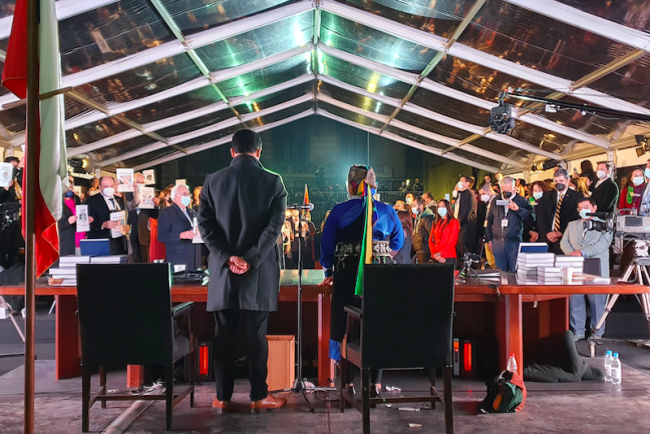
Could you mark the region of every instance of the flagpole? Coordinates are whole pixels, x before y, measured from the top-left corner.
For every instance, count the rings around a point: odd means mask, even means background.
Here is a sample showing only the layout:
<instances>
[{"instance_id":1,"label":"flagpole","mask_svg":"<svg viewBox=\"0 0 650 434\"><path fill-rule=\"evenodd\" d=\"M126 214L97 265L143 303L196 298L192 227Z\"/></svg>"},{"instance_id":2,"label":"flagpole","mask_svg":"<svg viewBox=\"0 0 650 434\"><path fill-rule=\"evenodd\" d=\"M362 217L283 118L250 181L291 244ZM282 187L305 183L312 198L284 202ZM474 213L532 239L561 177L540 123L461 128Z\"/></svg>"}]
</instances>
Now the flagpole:
<instances>
[{"instance_id":1,"label":"flagpole","mask_svg":"<svg viewBox=\"0 0 650 434\"><path fill-rule=\"evenodd\" d=\"M27 62L28 67L27 86L26 159L24 188L23 189L25 203L25 244L26 248L25 287L26 327L24 385L24 433L29 434L34 434L34 409L35 357L35 241L35 193L37 158L36 151L39 129L37 124L39 105L38 95L39 89L39 73L38 69L39 57L39 36L38 21L40 0L27 0L28 19Z\"/></svg>"}]
</instances>

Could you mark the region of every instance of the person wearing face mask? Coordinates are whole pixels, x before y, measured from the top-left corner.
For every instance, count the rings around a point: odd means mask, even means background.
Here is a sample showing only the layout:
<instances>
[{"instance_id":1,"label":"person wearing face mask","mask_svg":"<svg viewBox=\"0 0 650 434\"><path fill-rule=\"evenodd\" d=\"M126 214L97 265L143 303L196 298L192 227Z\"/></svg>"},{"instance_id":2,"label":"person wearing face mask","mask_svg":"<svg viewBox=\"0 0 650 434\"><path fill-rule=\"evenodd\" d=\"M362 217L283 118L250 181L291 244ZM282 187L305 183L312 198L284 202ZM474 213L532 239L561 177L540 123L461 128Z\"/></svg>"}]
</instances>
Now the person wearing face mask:
<instances>
[{"instance_id":1,"label":"person wearing face mask","mask_svg":"<svg viewBox=\"0 0 650 434\"><path fill-rule=\"evenodd\" d=\"M405 197L405 202L407 205L411 205L414 201L415 199L414 195L411 193L407 193Z\"/></svg>"},{"instance_id":2,"label":"person wearing face mask","mask_svg":"<svg viewBox=\"0 0 650 434\"><path fill-rule=\"evenodd\" d=\"M491 183L487 181L479 188L479 198L480 200L477 205L477 232L479 240L483 244L486 258L488 262L489 268L496 268L496 262L492 251L485 238L485 230L487 226L487 217L490 209L493 203L494 198L497 197L494 193Z\"/></svg>"},{"instance_id":3,"label":"person wearing face mask","mask_svg":"<svg viewBox=\"0 0 650 434\"><path fill-rule=\"evenodd\" d=\"M617 185L611 177L613 166L611 162L598 162L596 176L598 178L597 182L592 184L590 189L592 193L591 196L594 200L600 212L606 212L610 213L615 211L617 200L619 196L619 189Z\"/></svg>"},{"instance_id":4,"label":"person wearing face mask","mask_svg":"<svg viewBox=\"0 0 650 434\"><path fill-rule=\"evenodd\" d=\"M452 208L449 202L443 199L438 201L437 215L432 228L429 240L429 246L431 254L431 262L455 264L457 257L457 251L456 247L458 243L460 228L460 222L454 217Z\"/></svg>"},{"instance_id":5,"label":"person wearing face mask","mask_svg":"<svg viewBox=\"0 0 650 434\"><path fill-rule=\"evenodd\" d=\"M549 245L549 251L557 254L561 254L560 241L565 230L569 222L580 219L577 209L577 202L585 196L568 188L570 179L567 170L563 168L558 168L554 174L554 181L556 189L546 193L542 197L539 201L537 218L538 220L539 240L545 242Z\"/></svg>"},{"instance_id":6,"label":"person wearing face mask","mask_svg":"<svg viewBox=\"0 0 650 434\"><path fill-rule=\"evenodd\" d=\"M496 265L501 271L514 272L516 263L519 245L521 241L525 223L533 224L535 218L535 214L529 202L521 196L515 193L515 180L510 177L504 177L501 183L502 198L508 201L508 206L500 206L493 202L487 217L486 240L495 257Z\"/></svg>"},{"instance_id":7,"label":"person wearing face mask","mask_svg":"<svg viewBox=\"0 0 650 434\"><path fill-rule=\"evenodd\" d=\"M639 215L646 216L650 215L650 186L649 188L650 182L650 158L647 163L644 171L644 175L646 180L646 187L643 194L639 211Z\"/></svg>"},{"instance_id":8,"label":"person wearing face mask","mask_svg":"<svg viewBox=\"0 0 650 434\"><path fill-rule=\"evenodd\" d=\"M115 178L108 176L102 176L99 181L99 187L100 193L90 197L87 200L88 210L89 216L94 220L90 224L90 230L87 234L88 239L109 239L110 251L112 255L124 255L128 253L127 244L127 237L124 236L115 238L111 238L111 230L117 226L118 222L111 221L110 217L110 213L125 209L124 202L121 198L115 196ZM128 232L128 226L123 231Z\"/></svg>"},{"instance_id":9,"label":"person wearing face mask","mask_svg":"<svg viewBox=\"0 0 650 434\"><path fill-rule=\"evenodd\" d=\"M538 210L539 202L545 193L552 190L544 181L536 181L530 184L529 188L531 192L531 196L527 199L531 205L536 216L538 215ZM526 223L524 225L524 232L522 238L524 242L537 242L539 238L538 221L536 218L532 224Z\"/></svg>"},{"instance_id":10,"label":"person wearing face mask","mask_svg":"<svg viewBox=\"0 0 650 434\"><path fill-rule=\"evenodd\" d=\"M186 271L196 271L200 266L200 255L197 256L197 246L191 242L195 236L195 225L196 213L190 208L191 202L191 195L186 185L176 185L171 192L172 205L160 211L158 219L158 228L157 237L159 241L165 243L166 254L168 262L174 265L184 265Z\"/></svg>"},{"instance_id":11,"label":"person wearing face mask","mask_svg":"<svg viewBox=\"0 0 650 434\"><path fill-rule=\"evenodd\" d=\"M569 223L560 243L563 253L569 256L574 256L600 259L600 276L609 278L609 248L613 240L613 235L611 231L605 232L589 229L589 221L593 218L586 214L598 212L598 208L593 198L585 197L578 202L577 209L581 219ZM603 294L586 295L581 294L570 296L570 325L575 335L576 341L585 338L586 309L585 298L586 296L591 307L591 329L593 330L604 312L607 295ZM604 323L591 339L601 339L605 331Z\"/></svg>"},{"instance_id":12,"label":"person wearing face mask","mask_svg":"<svg viewBox=\"0 0 650 434\"><path fill-rule=\"evenodd\" d=\"M423 197L421 197L416 199L411 208L412 214L416 216L412 240L413 249L415 253L414 260L420 264L427 264L431 258L429 247L429 240L431 230L435 216L434 212L430 208L426 206Z\"/></svg>"},{"instance_id":13,"label":"person wearing face mask","mask_svg":"<svg viewBox=\"0 0 650 434\"><path fill-rule=\"evenodd\" d=\"M470 190L472 183L472 178L466 175L462 175L457 183L458 193L453 212L454 216L460 223L460 230L457 248L457 257L459 261L462 260L464 254L468 252L475 253L478 239L476 234L477 206L477 202L475 194Z\"/></svg>"},{"instance_id":14,"label":"person wearing face mask","mask_svg":"<svg viewBox=\"0 0 650 434\"><path fill-rule=\"evenodd\" d=\"M62 185L62 190L64 190L63 196L62 217L57 223L59 234L59 244L60 256L66 256L79 254L79 249L80 241L86 237L85 232L76 232L76 224L77 220L76 211L76 206L81 204L80 198L73 192L74 182L73 176L69 176L68 179L69 186ZM93 222L93 218L89 216L89 223Z\"/></svg>"},{"instance_id":15,"label":"person wearing face mask","mask_svg":"<svg viewBox=\"0 0 650 434\"><path fill-rule=\"evenodd\" d=\"M640 211L642 200L647 184L644 175L644 171L639 168L635 168L630 175L621 190L618 206L619 211L629 214L631 212L623 210L633 210Z\"/></svg>"}]
</instances>

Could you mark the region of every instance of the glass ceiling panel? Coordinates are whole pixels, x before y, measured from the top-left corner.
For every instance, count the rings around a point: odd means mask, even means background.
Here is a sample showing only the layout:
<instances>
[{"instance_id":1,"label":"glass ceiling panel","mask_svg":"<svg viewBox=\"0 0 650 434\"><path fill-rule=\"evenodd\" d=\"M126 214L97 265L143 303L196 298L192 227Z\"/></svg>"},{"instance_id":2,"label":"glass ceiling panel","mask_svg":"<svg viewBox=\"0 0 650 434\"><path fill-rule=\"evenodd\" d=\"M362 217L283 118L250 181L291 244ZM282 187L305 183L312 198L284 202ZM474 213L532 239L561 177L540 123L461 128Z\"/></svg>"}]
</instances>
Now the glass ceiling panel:
<instances>
[{"instance_id":1,"label":"glass ceiling panel","mask_svg":"<svg viewBox=\"0 0 650 434\"><path fill-rule=\"evenodd\" d=\"M127 152L133 151L139 148L156 142L155 140L148 136L143 135L106 147L93 151L94 159L99 162L103 160L115 157Z\"/></svg>"},{"instance_id":2,"label":"glass ceiling panel","mask_svg":"<svg viewBox=\"0 0 650 434\"><path fill-rule=\"evenodd\" d=\"M463 102L423 88L418 88L410 99L410 103L426 108L432 111L437 112L449 117L473 124L486 127L488 126L488 119L489 111L468 103Z\"/></svg>"},{"instance_id":3,"label":"glass ceiling panel","mask_svg":"<svg viewBox=\"0 0 650 434\"><path fill-rule=\"evenodd\" d=\"M396 119L422 129L452 138L460 140L464 139L471 135L471 133L424 117L405 110L401 110L396 117Z\"/></svg>"},{"instance_id":4,"label":"glass ceiling panel","mask_svg":"<svg viewBox=\"0 0 650 434\"><path fill-rule=\"evenodd\" d=\"M473 0L377 0L373 1L363 0L352 0L344 1L336 0L343 3L392 20L424 31L444 37L448 37L456 28L474 2Z\"/></svg>"},{"instance_id":5,"label":"glass ceiling panel","mask_svg":"<svg viewBox=\"0 0 650 434\"><path fill-rule=\"evenodd\" d=\"M0 111L0 122L4 128L12 134L16 134L21 132L25 130L26 122L26 106L24 104L8 110L4 110Z\"/></svg>"},{"instance_id":6,"label":"glass ceiling panel","mask_svg":"<svg viewBox=\"0 0 650 434\"><path fill-rule=\"evenodd\" d=\"M321 101L318 102L319 108L323 108L328 112L339 117L356 122L362 125L372 127L379 129L383 127L384 123L370 118L338 107Z\"/></svg>"},{"instance_id":7,"label":"glass ceiling panel","mask_svg":"<svg viewBox=\"0 0 650 434\"><path fill-rule=\"evenodd\" d=\"M250 63L256 60L293 49L304 45L312 40L313 24L313 14L310 10L297 16L291 17L222 41L196 49L197 54L204 62L210 71L222 70Z\"/></svg>"},{"instance_id":8,"label":"glass ceiling panel","mask_svg":"<svg viewBox=\"0 0 650 434\"><path fill-rule=\"evenodd\" d=\"M386 132L395 134L399 136L431 147L440 150L444 150L449 146L430 139L426 138L403 129L394 127L389 125L386 129Z\"/></svg>"},{"instance_id":9,"label":"glass ceiling panel","mask_svg":"<svg viewBox=\"0 0 650 434\"><path fill-rule=\"evenodd\" d=\"M318 55L319 59L319 74L324 74L346 83L366 90L370 92L395 98L402 99L410 89L410 85L378 72L356 65L319 51Z\"/></svg>"},{"instance_id":10,"label":"glass ceiling panel","mask_svg":"<svg viewBox=\"0 0 650 434\"><path fill-rule=\"evenodd\" d=\"M155 159L164 157L170 155L174 153L179 152L176 148L171 147L168 147L149 153L133 158L124 161L124 167L130 168L145 164ZM180 156L177 158L181 158Z\"/></svg>"},{"instance_id":11,"label":"glass ceiling panel","mask_svg":"<svg viewBox=\"0 0 650 434\"><path fill-rule=\"evenodd\" d=\"M63 75L81 71L117 59L140 52L168 41L175 38L160 19L157 13L146 0L123 0L64 20L59 23L60 46Z\"/></svg>"},{"instance_id":12,"label":"glass ceiling panel","mask_svg":"<svg viewBox=\"0 0 650 434\"><path fill-rule=\"evenodd\" d=\"M320 38L325 44L358 56L395 68L417 72L423 71L436 54L434 50L363 25L337 16L327 12L321 12L321 27Z\"/></svg>"},{"instance_id":13,"label":"glass ceiling panel","mask_svg":"<svg viewBox=\"0 0 650 434\"><path fill-rule=\"evenodd\" d=\"M496 56L567 79L576 80L632 50L631 48L603 37L553 19L498 0L488 0L459 39L458 42Z\"/></svg>"},{"instance_id":14,"label":"glass ceiling panel","mask_svg":"<svg viewBox=\"0 0 650 434\"><path fill-rule=\"evenodd\" d=\"M389 116L394 112L395 108L359 94L350 92L336 86L321 82L319 87L319 91L337 100L357 107L364 110L373 112L387 116Z\"/></svg>"},{"instance_id":15,"label":"glass ceiling panel","mask_svg":"<svg viewBox=\"0 0 650 434\"><path fill-rule=\"evenodd\" d=\"M160 120L182 113L201 108L217 102L222 101L215 89L211 86L205 86L205 87L148 105L123 113L127 118L133 120L141 125Z\"/></svg>"},{"instance_id":16,"label":"glass ceiling panel","mask_svg":"<svg viewBox=\"0 0 650 434\"><path fill-rule=\"evenodd\" d=\"M535 146L543 150L550 152L560 153L564 152L566 148L574 139L555 132L552 132L527 123L520 120L518 120L516 126L509 135L523 141Z\"/></svg>"},{"instance_id":17,"label":"glass ceiling panel","mask_svg":"<svg viewBox=\"0 0 650 434\"><path fill-rule=\"evenodd\" d=\"M217 83L218 88L229 98L244 96L293 79L305 74L310 73L310 56L300 55L295 57L268 67L245 74Z\"/></svg>"},{"instance_id":18,"label":"glass ceiling panel","mask_svg":"<svg viewBox=\"0 0 650 434\"><path fill-rule=\"evenodd\" d=\"M309 101L268 115L261 117L256 118L246 122L249 127L255 127L265 125L276 122L301 113L313 108L313 102Z\"/></svg>"},{"instance_id":19,"label":"glass ceiling panel","mask_svg":"<svg viewBox=\"0 0 650 434\"><path fill-rule=\"evenodd\" d=\"M650 56L647 55L589 85L590 88L594 89L645 107L650 107ZM650 9L647 10L650 14Z\"/></svg>"},{"instance_id":20,"label":"glass ceiling panel","mask_svg":"<svg viewBox=\"0 0 650 434\"><path fill-rule=\"evenodd\" d=\"M483 137L478 139L471 142L471 145L476 147L502 155L506 157L524 162L528 162L530 158L535 156L527 151L507 145L503 143Z\"/></svg>"},{"instance_id":21,"label":"glass ceiling panel","mask_svg":"<svg viewBox=\"0 0 650 434\"><path fill-rule=\"evenodd\" d=\"M129 127L111 118L107 118L97 122L81 126L81 127L66 131L66 142L68 147L75 147L90 143L92 143L130 129Z\"/></svg>"},{"instance_id":22,"label":"glass ceiling panel","mask_svg":"<svg viewBox=\"0 0 650 434\"><path fill-rule=\"evenodd\" d=\"M313 82L309 82L271 94L261 98L257 98L235 106L235 108L241 115L260 111L283 103L307 94L313 90Z\"/></svg>"},{"instance_id":23,"label":"glass ceiling panel","mask_svg":"<svg viewBox=\"0 0 650 434\"><path fill-rule=\"evenodd\" d=\"M453 155L465 158L465 159L486 165L498 168L505 167L506 163L501 162L490 159L486 157L475 154L464 150L462 148L458 149L455 149L447 154L449 155Z\"/></svg>"},{"instance_id":24,"label":"glass ceiling panel","mask_svg":"<svg viewBox=\"0 0 650 434\"><path fill-rule=\"evenodd\" d=\"M157 131L158 134L166 138L168 138L187 133L212 125L235 116L229 108L225 108L217 112L204 115L191 120L162 129Z\"/></svg>"},{"instance_id":25,"label":"glass ceiling panel","mask_svg":"<svg viewBox=\"0 0 650 434\"><path fill-rule=\"evenodd\" d=\"M620 0L616 1L608 0L557 0L560 2L597 16L631 28L650 33L649 9L647 0L628 0L624 1Z\"/></svg>"},{"instance_id":26,"label":"glass ceiling panel","mask_svg":"<svg viewBox=\"0 0 650 434\"><path fill-rule=\"evenodd\" d=\"M187 35L231 22L243 17L248 17L264 11L295 2L296 0L291 1L283 0L257 0L253 1L233 0L210 1L200 0L163 0L163 4L183 33Z\"/></svg>"}]
</instances>

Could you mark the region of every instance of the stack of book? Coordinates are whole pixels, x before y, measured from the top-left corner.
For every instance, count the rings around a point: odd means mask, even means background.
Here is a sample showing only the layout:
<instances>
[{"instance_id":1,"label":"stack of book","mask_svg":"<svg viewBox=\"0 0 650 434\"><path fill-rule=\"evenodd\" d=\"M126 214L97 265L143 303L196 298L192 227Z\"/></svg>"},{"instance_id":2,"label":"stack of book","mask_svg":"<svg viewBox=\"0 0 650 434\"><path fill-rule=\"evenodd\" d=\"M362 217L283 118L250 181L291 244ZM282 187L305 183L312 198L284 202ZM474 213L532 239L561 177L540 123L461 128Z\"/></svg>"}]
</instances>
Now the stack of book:
<instances>
[{"instance_id":1,"label":"stack of book","mask_svg":"<svg viewBox=\"0 0 650 434\"><path fill-rule=\"evenodd\" d=\"M541 267L552 267L555 262L555 255L552 253L520 253L517 260L517 276L527 279L535 279L538 275L538 269Z\"/></svg>"},{"instance_id":2,"label":"stack of book","mask_svg":"<svg viewBox=\"0 0 650 434\"><path fill-rule=\"evenodd\" d=\"M53 286L76 286L77 282L76 269L76 264L86 264L90 262L91 258L90 256L64 256L59 258L59 268L54 267L49 269L50 278L48 279L48 283Z\"/></svg>"},{"instance_id":3,"label":"stack of book","mask_svg":"<svg viewBox=\"0 0 650 434\"><path fill-rule=\"evenodd\" d=\"M565 268L572 267L574 273L584 273L584 257L566 256L556 256L555 267Z\"/></svg>"},{"instance_id":4,"label":"stack of book","mask_svg":"<svg viewBox=\"0 0 650 434\"><path fill-rule=\"evenodd\" d=\"M561 267L540 267L538 270L538 282L546 284L561 284L562 282Z\"/></svg>"},{"instance_id":5,"label":"stack of book","mask_svg":"<svg viewBox=\"0 0 650 434\"><path fill-rule=\"evenodd\" d=\"M127 263L127 255L112 255L108 256L94 256L90 258L90 264L123 264Z\"/></svg>"}]
</instances>

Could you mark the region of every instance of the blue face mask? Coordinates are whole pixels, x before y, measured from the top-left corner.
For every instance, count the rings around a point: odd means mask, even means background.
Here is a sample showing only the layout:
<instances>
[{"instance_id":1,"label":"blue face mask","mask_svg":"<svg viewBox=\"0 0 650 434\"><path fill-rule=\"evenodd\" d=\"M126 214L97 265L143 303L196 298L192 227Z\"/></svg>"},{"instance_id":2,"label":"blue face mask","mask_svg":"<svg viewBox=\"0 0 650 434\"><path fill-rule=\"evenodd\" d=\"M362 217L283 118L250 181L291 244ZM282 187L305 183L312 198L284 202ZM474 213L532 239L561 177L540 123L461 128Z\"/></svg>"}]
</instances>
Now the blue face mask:
<instances>
[{"instance_id":1,"label":"blue face mask","mask_svg":"<svg viewBox=\"0 0 650 434\"><path fill-rule=\"evenodd\" d=\"M591 211L587 209L582 209L579 213L582 219L589 219L590 217L586 215L589 213L591 213Z\"/></svg>"},{"instance_id":2,"label":"blue face mask","mask_svg":"<svg viewBox=\"0 0 650 434\"><path fill-rule=\"evenodd\" d=\"M646 178L650 178L650 168L646 168L644 171L644 173Z\"/></svg>"},{"instance_id":3,"label":"blue face mask","mask_svg":"<svg viewBox=\"0 0 650 434\"><path fill-rule=\"evenodd\" d=\"M187 207L189 206L191 202L191 198L188 196L182 196L181 201L181 202L183 206Z\"/></svg>"},{"instance_id":4,"label":"blue face mask","mask_svg":"<svg viewBox=\"0 0 650 434\"><path fill-rule=\"evenodd\" d=\"M533 196L535 200L540 200L542 197L543 196L543 192L533 192Z\"/></svg>"},{"instance_id":5,"label":"blue face mask","mask_svg":"<svg viewBox=\"0 0 650 434\"><path fill-rule=\"evenodd\" d=\"M438 213L443 219L447 214L447 209L445 208L440 208L438 209Z\"/></svg>"}]
</instances>

